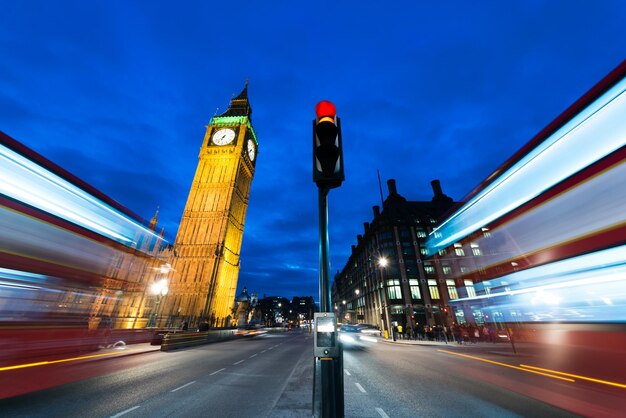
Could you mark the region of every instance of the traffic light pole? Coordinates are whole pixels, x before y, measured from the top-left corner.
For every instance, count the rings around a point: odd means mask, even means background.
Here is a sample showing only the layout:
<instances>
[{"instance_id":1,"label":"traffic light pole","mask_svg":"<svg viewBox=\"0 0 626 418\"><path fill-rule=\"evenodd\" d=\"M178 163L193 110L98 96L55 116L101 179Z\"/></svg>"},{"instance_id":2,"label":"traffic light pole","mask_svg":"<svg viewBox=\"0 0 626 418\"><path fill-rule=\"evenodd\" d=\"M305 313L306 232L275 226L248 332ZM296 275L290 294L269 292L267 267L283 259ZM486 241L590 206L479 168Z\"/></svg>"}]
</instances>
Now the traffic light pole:
<instances>
[{"instance_id":1,"label":"traffic light pole","mask_svg":"<svg viewBox=\"0 0 626 418\"><path fill-rule=\"evenodd\" d=\"M339 343L339 355L335 358L315 358L315 366L313 404L313 415L317 418L344 418L343 358L342 345ZM320 312L331 312L329 277L330 273L328 221L328 193L330 189L326 187L318 187L319 233L319 278Z\"/></svg>"},{"instance_id":2,"label":"traffic light pole","mask_svg":"<svg viewBox=\"0 0 626 418\"><path fill-rule=\"evenodd\" d=\"M332 312L330 304L330 299L329 272L330 268L329 257L329 245L328 222L328 195L329 189L325 187L318 187L318 200L319 222L319 280L320 312Z\"/></svg>"}]
</instances>

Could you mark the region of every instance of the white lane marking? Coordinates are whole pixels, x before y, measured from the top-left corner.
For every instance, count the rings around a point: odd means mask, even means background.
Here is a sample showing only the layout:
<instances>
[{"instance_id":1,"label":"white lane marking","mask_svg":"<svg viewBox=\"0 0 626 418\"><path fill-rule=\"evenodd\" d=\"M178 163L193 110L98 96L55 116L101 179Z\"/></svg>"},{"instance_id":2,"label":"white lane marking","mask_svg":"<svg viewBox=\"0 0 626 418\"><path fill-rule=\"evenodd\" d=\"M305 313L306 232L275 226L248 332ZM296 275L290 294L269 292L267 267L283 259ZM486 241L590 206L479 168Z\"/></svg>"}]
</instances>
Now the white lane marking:
<instances>
[{"instance_id":1,"label":"white lane marking","mask_svg":"<svg viewBox=\"0 0 626 418\"><path fill-rule=\"evenodd\" d=\"M355 384L360 391L364 393L366 393L366 391L360 384L355 382Z\"/></svg>"},{"instance_id":2,"label":"white lane marking","mask_svg":"<svg viewBox=\"0 0 626 418\"><path fill-rule=\"evenodd\" d=\"M190 382L175 389L171 390L171 392L175 392L181 389L191 385L195 383L197 381L194 381Z\"/></svg>"},{"instance_id":3,"label":"white lane marking","mask_svg":"<svg viewBox=\"0 0 626 418\"><path fill-rule=\"evenodd\" d=\"M389 418L389 417L384 411L382 408L375 408L379 415L383 418Z\"/></svg>"},{"instance_id":4,"label":"white lane marking","mask_svg":"<svg viewBox=\"0 0 626 418\"><path fill-rule=\"evenodd\" d=\"M270 350L274 348L275 347L272 347L268 348L268 350Z\"/></svg>"},{"instance_id":5,"label":"white lane marking","mask_svg":"<svg viewBox=\"0 0 626 418\"><path fill-rule=\"evenodd\" d=\"M226 369L227 368L223 368L221 369L220 369L210 374L210 376L214 375Z\"/></svg>"},{"instance_id":6,"label":"white lane marking","mask_svg":"<svg viewBox=\"0 0 626 418\"><path fill-rule=\"evenodd\" d=\"M249 358L252 358L258 355L256 354L251 355Z\"/></svg>"},{"instance_id":7,"label":"white lane marking","mask_svg":"<svg viewBox=\"0 0 626 418\"><path fill-rule=\"evenodd\" d=\"M111 418L115 418L119 417L136 409L140 407L139 406L135 406L135 407L130 408L119 413L110 417Z\"/></svg>"},{"instance_id":8,"label":"white lane marking","mask_svg":"<svg viewBox=\"0 0 626 418\"><path fill-rule=\"evenodd\" d=\"M241 360L237 362L232 365L237 365L245 361L246 360Z\"/></svg>"},{"instance_id":9,"label":"white lane marking","mask_svg":"<svg viewBox=\"0 0 626 418\"><path fill-rule=\"evenodd\" d=\"M345 371L346 375L351 376L350 372L346 369L343 370Z\"/></svg>"},{"instance_id":10,"label":"white lane marking","mask_svg":"<svg viewBox=\"0 0 626 418\"><path fill-rule=\"evenodd\" d=\"M263 353L264 353L268 350L264 350L262 351L260 352Z\"/></svg>"}]
</instances>

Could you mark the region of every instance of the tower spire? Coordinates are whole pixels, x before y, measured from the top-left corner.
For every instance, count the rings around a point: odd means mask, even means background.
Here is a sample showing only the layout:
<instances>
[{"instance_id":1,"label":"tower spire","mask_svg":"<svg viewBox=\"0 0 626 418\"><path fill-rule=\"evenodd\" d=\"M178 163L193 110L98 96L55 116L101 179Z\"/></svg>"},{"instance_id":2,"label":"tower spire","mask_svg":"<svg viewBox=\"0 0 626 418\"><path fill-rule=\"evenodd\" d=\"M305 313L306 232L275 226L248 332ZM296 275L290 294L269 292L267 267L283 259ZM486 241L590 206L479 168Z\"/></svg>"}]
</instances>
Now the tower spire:
<instances>
[{"instance_id":1,"label":"tower spire","mask_svg":"<svg viewBox=\"0 0 626 418\"><path fill-rule=\"evenodd\" d=\"M248 97L248 88L249 82L247 78L243 89L238 95L231 99L229 106L226 112L218 116L244 116L251 117L252 109L249 102Z\"/></svg>"},{"instance_id":2,"label":"tower spire","mask_svg":"<svg viewBox=\"0 0 626 418\"><path fill-rule=\"evenodd\" d=\"M149 224L149 228L154 231L156 230L156 226L158 222L159 205L157 208L155 214L152 219L151 219Z\"/></svg>"}]
</instances>

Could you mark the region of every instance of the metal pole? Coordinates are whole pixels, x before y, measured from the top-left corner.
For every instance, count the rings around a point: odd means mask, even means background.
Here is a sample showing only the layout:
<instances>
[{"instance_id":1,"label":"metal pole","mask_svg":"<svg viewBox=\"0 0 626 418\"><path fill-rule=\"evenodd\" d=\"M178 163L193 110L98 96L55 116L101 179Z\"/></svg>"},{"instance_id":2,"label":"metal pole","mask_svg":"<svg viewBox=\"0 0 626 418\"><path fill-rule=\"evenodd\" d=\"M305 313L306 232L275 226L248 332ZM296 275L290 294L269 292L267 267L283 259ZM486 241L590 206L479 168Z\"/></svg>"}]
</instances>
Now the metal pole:
<instances>
[{"instance_id":1,"label":"metal pole","mask_svg":"<svg viewBox=\"0 0 626 418\"><path fill-rule=\"evenodd\" d=\"M329 189L324 187L318 187L319 228L319 276L320 308L320 312L331 312L330 305L329 269L330 271L329 254L328 216L328 195Z\"/></svg>"},{"instance_id":2,"label":"metal pole","mask_svg":"<svg viewBox=\"0 0 626 418\"><path fill-rule=\"evenodd\" d=\"M334 359L324 358L315 359L315 371L313 403L313 413L315 417L328 418L344 418L343 385L343 375L342 352L340 347L339 358ZM329 282L330 271L329 248L328 219L328 193L330 189L325 187L318 187L319 231L319 280L320 312L331 312L331 298Z\"/></svg>"}]
</instances>

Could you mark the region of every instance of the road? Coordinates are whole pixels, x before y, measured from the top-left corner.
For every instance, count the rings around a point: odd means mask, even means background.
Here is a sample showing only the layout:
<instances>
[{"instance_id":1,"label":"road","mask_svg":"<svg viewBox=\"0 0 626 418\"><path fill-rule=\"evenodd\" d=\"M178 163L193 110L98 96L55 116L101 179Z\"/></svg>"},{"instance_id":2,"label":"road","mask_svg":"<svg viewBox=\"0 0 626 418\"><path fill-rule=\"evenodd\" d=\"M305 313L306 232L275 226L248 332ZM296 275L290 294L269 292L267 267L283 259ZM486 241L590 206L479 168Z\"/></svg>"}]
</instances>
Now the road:
<instances>
[{"instance_id":1,"label":"road","mask_svg":"<svg viewBox=\"0 0 626 418\"><path fill-rule=\"evenodd\" d=\"M312 338L308 334L288 332L218 343L170 352L155 352L63 366L56 372L74 374L87 367L110 365L102 375L1 401L1 416L18 417L306 417L311 416L312 358ZM590 384L582 385L509 367L519 360L495 356L492 351L477 346L403 345L380 342L365 348L346 350L344 356L346 417L491 417L538 416L565 417L574 415L544 402L580 408L575 402L584 402L587 396L619 402L621 392L605 392ZM592 410L592 416L610 416L611 408ZM614 417L622 410L613 410Z\"/></svg>"},{"instance_id":2,"label":"road","mask_svg":"<svg viewBox=\"0 0 626 418\"><path fill-rule=\"evenodd\" d=\"M311 384L299 378L300 364L312 364L312 338L307 334L282 333L241 340L234 340L170 352L155 352L126 357L98 359L98 365L114 362L117 370L108 374L5 400L0 402L0 415L12 417L108 417L114 416L135 417L246 417L269 416L309 416L311 409ZM81 373L83 369L95 365L91 363L67 363L58 373ZM304 397L289 398L290 390L306 393ZM302 381L309 386L300 389ZM288 415L281 415L284 409Z\"/></svg>"}]
</instances>

